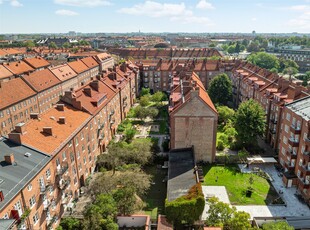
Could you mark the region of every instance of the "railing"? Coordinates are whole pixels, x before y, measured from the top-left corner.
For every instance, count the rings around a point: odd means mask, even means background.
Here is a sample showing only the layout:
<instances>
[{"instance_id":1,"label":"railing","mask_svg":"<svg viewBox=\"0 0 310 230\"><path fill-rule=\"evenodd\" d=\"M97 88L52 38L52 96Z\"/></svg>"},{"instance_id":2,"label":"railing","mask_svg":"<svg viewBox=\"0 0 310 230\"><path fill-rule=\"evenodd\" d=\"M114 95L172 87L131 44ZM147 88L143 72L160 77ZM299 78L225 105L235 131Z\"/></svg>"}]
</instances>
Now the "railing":
<instances>
[{"instance_id":1,"label":"railing","mask_svg":"<svg viewBox=\"0 0 310 230\"><path fill-rule=\"evenodd\" d=\"M297 131L300 131L301 129L301 127L293 124L292 123L291 128Z\"/></svg>"},{"instance_id":2,"label":"railing","mask_svg":"<svg viewBox=\"0 0 310 230\"><path fill-rule=\"evenodd\" d=\"M59 187L61 190L65 190L70 184L71 183L71 179L69 178L65 179L67 180L60 180L59 183Z\"/></svg>"},{"instance_id":3,"label":"railing","mask_svg":"<svg viewBox=\"0 0 310 230\"><path fill-rule=\"evenodd\" d=\"M57 175L61 175L60 176L64 174L68 171L68 166L66 165L67 166L63 166L59 169L57 169Z\"/></svg>"},{"instance_id":4,"label":"railing","mask_svg":"<svg viewBox=\"0 0 310 230\"><path fill-rule=\"evenodd\" d=\"M51 201L47 199L44 201L43 202L43 206L44 210L48 210L49 206L51 205Z\"/></svg>"},{"instance_id":5,"label":"railing","mask_svg":"<svg viewBox=\"0 0 310 230\"><path fill-rule=\"evenodd\" d=\"M306 142L310 142L310 136L307 136L305 139Z\"/></svg>"}]
</instances>

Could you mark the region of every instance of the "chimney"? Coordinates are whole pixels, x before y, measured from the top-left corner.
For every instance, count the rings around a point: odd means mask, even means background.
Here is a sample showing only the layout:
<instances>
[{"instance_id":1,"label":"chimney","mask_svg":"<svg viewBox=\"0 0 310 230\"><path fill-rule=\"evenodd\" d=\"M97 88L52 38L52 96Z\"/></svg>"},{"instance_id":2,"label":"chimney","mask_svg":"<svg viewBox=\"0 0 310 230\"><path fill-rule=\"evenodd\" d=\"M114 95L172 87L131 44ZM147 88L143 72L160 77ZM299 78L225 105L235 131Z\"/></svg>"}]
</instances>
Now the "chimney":
<instances>
[{"instance_id":1,"label":"chimney","mask_svg":"<svg viewBox=\"0 0 310 230\"><path fill-rule=\"evenodd\" d=\"M43 133L48 135L52 136L52 127L43 127Z\"/></svg>"},{"instance_id":2,"label":"chimney","mask_svg":"<svg viewBox=\"0 0 310 230\"><path fill-rule=\"evenodd\" d=\"M64 104L57 104L56 107L57 110L60 111L64 111Z\"/></svg>"},{"instance_id":3,"label":"chimney","mask_svg":"<svg viewBox=\"0 0 310 230\"><path fill-rule=\"evenodd\" d=\"M99 81L97 80L95 80L91 82L90 85L92 88L98 92L99 90Z\"/></svg>"},{"instance_id":4,"label":"chimney","mask_svg":"<svg viewBox=\"0 0 310 230\"><path fill-rule=\"evenodd\" d=\"M10 141L11 141L19 145L21 145L22 141L21 138L21 134L19 133L9 133L8 136Z\"/></svg>"},{"instance_id":5,"label":"chimney","mask_svg":"<svg viewBox=\"0 0 310 230\"><path fill-rule=\"evenodd\" d=\"M125 73L127 72L127 66L126 62L122 63L120 66L120 70Z\"/></svg>"},{"instance_id":6,"label":"chimney","mask_svg":"<svg viewBox=\"0 0 310 230\"><path fill-rule=\"evenodd\" d=\"M22 134L26 133L26 130L25 123L18 123L15 127L15 131L18 133Z\"/></svg>"},{"instance_id":7,"label":"chimney","mask_svg":"<svg viewBox=\"0 0 310 230\"><path fill-rule=\"evenodd\" d=\"M59 124L65 124L66 122L66 121L65 117L59 117Z\"/></svg>"},{"instance_id":8,"label":"chimney","mask_svg":"<svg viewBox=\"0 0 310 230\"><path fill-rule=\"evenodd\" d=\"M5 154L4 159L7 164L13 165L15 161L14 159L14 155L12 153L10 155L6 155Z\"/></svg>"},{"instance_id":9,"label":"chimney","mask_svg":"<svg viewBox=\"0 0 310 230\"><path fill-rule=\"evenodd\" d=\"M92 97L92 92L91 88L87 87L88 88L84 88L83 91L87 96Z\"/></svg>"},{"instance_id":10,"label":"chimney","mask_svg":"<svg viewBox=\"0 0 310 230\"><path fill-rule=\"evenodd\" d=\"M4 199L4 195L2 189L0 192L0 201L1 203Z\"/></svg>"},{"instance_id":11,"label":"chimney","mask_svg":"<svg viewBox=\"0 0 310 230\"><path fill-rule=\"evenodd\" d=\"M112 80L116 80L116 73L114 72L110 73L109 73L108 77Z\"/></svg>"}]
</instances>

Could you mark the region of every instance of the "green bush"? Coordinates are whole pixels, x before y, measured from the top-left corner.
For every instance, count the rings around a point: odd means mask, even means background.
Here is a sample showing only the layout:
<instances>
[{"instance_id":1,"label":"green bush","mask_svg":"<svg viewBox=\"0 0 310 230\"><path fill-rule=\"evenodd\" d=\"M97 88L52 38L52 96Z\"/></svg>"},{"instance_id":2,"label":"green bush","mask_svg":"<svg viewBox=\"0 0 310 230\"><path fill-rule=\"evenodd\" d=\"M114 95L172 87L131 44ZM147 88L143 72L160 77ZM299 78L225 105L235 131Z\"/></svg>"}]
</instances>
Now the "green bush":
<instances>
[{"instance_id":1,"label":"green bush","mask_svg":"<svg viewBox=\"0 0 310 230\"><path fill-rule=\"evenodd\" d=\"M204 209L205 203L204 195L203 194L202 190L201 183L198 183L191 188L187 194L172 201L166 201L165 204L166 215L168 220L172 223L173 223L175 227L184 224L192 224L199 219Z\"/></svg>"},{"instance_id":2,"label":"green bush","mask_svg":"<svg viewBox=\"0 0 310 230\"><path fill-rule=\"evenodd\" d=\"M221 151L224 150L225 146L223 141L222 140L218 140L217 143L217 147L216 145L217 150Z\"/></svg>"}]
</instances>

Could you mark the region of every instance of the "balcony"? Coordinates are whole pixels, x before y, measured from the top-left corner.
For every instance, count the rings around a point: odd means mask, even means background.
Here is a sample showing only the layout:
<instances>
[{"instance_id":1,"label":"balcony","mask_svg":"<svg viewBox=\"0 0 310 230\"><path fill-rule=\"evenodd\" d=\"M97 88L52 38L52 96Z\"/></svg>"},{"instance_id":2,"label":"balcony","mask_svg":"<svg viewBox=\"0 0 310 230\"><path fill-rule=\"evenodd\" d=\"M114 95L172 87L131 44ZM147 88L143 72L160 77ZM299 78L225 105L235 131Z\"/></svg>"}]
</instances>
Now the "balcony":
<instances>
[{"instance_id":1,"label":"balcony","mask_svg":"<svg viewBox=\"0 0 310 230\"><path fill-rule=\"evenodd\" d=\"M301 132L301 127L296 125L294 125L292 124L290 128L290 131L294 134L300 134Z\"/></svg>"},{"instance_id":2,"label":"balcony","mask_svg":"<svg viewBox=\"0 0 310 230\"><path fill-rule=\"evenodd\" d=\"M43 195L47 193L48 190L49 192L50 187L52 187L51 183L49 181L46 185L42 186L40 186L40 194Z\"/></svg>"},{"instance_id":3,"label":"balcony","mask_svg":"<svg viewBox=\"0 0 310 230\"><path fill-rule=\"evenodd\" d=\"M306 142L310 143L310 136L309 135L305 138L305 142Z\"/></svg>"},{"instance_id":4,"label":"balcony","mask_svg":"<svg viewBox=\"0 0 310 230\"><path fill-rule=\"evenodd\" d=\"M310 188L310 181L303 178L299 178L299 187L300 185L302 189L306 189Z\"/></svg>"},{"instance_id":5,"label":"balcony","mask_svg":"<svg viewBox=\"0 0 310 230\"><path fill-rule=\"evenodd\" d=\"M289 143L292 147L298 147L299 145L299 140L291 137L291 139L290 137L288 141Z\"/></svg>"},{"instance_id":6,"label":"balcony","mask_svg":"<svg viewBox=\"0 0 310 230\"><path fill-rule=\"evenodd\" d=\"M99 135L99 140L100 140L104 139L105 135L104 133Z\"/></svg>"},{"instance_id":7,"label":"balcony","mask_svg":"<svg viewBox=\"0 0 310 230\"><path fill-rule=\"evenodd\" d=\"M61 204L68 204L72 197L72 195L66 194L63 196L62 196L61 200Z\"/></svg>"},{"instance_id":8,"label":"balcony","mask_svg":"<svg viewBox=\"0 0 310 230\"><path fill-rule=\"evenodd\" d=\"M66 166L62 166L59 170L58 168L56 174L60 176L61 176L67 172L68 170L68 165L64 165Z\"/></svg>"},{"instance_id":9,"label":"balcony","mask_svg":"<svg viewBox=\"0 0 310 230\"><path fill-rule=\"evenodd\" d=\"M295 169L295 165L290 162L291 161L286 161L285 164L286 169L290 171L293 171Z\"/></svg>"},{"instance_id":10,"label":"balcony","mask_svg":"<svg viewBox=\"0 0 310 230\"><path fill-rule=\"evenodd\" d=\"M301 172L302 170L303 175L310 175L310 166L306 165L302 165L301 167L300 165Z\"/></svg>"},{"instance_id":11,"label":"balcony","mask_svg":"<svg viewBox=\"0 0 310 230\"><path fill-rule=\"evenodd\" d=\"M271 123L276 124L277 124L277 119L273 118L271 118L270 121Z\"/></svg>"},{"instance_id":12,"label":"balcony","mask_svg":"<svg viewBox=\"0 0 310 230\"><path fill-rule=\"evenodd\" d=\"M68 188L71 182L71 179L69 178L65 179L61 179L59 180L58 187L62 190L64 190Z\"/></svg>"},{"instance_id":13,"label":"balcony","mask_svg":"<svg viewBox=\"0 0 310 230\"><path fill-rule=\"evenodd\" d=\"M276 135L276 129L269 129L270 133L274 135L275 133Z\"/></svg>"},{"instance_id":14,"label":"balcony","mask_svg":"<svg viewBox=\"0 0 310 230\"><path fill-rule=\"evenodd\" d=\"M287 152L287 156L291 157L289 158L292 159L297 159L297 153L295 151L289 150Z\"/></svg>"},{"instance_id":15,"label":"balcony","mask_svg":"<svg viewBox=\"0 0 310 230\"><path fill-rule=\"evenodd\" d=\"M303 153L302 151L303 159L304 160L308 162L310 161L310 152L306 151L304 151Z\"/></svg>"},{"instance_id":16,"label":"balcony","mask_svg":"<svg viewBox=\"0 0 310 230\"><path fill-rule=\"evenodd\" d=\"M58 219L58 217L57 216L53 216L53 217L48 219L47 222L47 229L53 229L53 225Z\"/></svg>"},{"instance_id":17,"label":"balcony","mask_svg":"<svg viewBox=\"0 0 310 230\"><path fill-rule=\"evenodd\" d=\"M47 211L51 204L51 201L47 199L43 201L43 207L45 211Z\"/></svg>"}]
</instances>

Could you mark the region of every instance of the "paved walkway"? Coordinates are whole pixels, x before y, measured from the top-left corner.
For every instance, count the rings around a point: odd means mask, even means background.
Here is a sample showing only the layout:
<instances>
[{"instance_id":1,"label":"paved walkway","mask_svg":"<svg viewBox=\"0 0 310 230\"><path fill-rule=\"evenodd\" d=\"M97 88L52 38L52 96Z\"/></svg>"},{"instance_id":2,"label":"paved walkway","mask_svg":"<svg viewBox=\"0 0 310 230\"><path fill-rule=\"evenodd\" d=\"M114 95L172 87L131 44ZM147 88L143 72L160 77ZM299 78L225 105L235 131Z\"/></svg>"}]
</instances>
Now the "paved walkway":
<instances>
[{"instance_id":1,"label":"paved walkway","mask_svg":"<svg viewBox=\"0 0 310 230\"><path fill-rule=\"evenodd\" d=\"M309 216L310 219L310 210L308 206L300 202L295 195L296 188L284 188L282 181L282 177L279 177L277 171L273 165L260 165L259 167L264 171L268 173L273 179L272 184L278 192L280 190L284 192L281 195L282 199L286 202L287 206L278 206L256 205L248 205L244 206L238 205L235 206L238 211L244 211L248 212L251 216L251 218L256 217L265 217L288 216ZM230 204L227 192L224 186L202 186L205 197L209 197L209 194L213 194L217 197L222 201ZM207 216L208 206L207 203L202 217L203 221ZM250 167L257 167L257 165L254 165Z\"/></svg>"}]
</instances>

